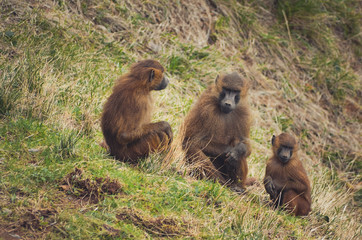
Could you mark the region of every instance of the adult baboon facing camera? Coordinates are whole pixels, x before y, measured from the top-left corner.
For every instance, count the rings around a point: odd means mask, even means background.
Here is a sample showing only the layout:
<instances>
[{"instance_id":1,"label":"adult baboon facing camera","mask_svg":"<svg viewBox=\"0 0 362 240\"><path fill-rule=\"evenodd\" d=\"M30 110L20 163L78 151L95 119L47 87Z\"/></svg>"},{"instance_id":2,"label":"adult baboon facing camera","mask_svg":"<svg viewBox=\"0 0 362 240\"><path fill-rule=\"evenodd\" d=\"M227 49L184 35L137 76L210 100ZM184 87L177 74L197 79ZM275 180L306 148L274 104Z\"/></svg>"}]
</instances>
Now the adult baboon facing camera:
<instances>
[{"instance_id":1,"label":"adult baboon facing camera","mask_svg":"<svg viewBox=\"0 0 362 240\"><path fill-rule=\"evenodd\" d=\"M246 159L250 154L251 150L249 141L250 121L250 115L249 106L247 102L247 96L249 85L247 81L234 72L226 75L218 76L213 84L206 89L195 105L190 111L186 117L183 126L184 137L183 135L182 145L185 152L187 162L191 163L197 166L197 170L198 176L213 179L219 182L230 186L237 191L243 191L247 180L248 167Z\"/></svg>"}]
</instances>

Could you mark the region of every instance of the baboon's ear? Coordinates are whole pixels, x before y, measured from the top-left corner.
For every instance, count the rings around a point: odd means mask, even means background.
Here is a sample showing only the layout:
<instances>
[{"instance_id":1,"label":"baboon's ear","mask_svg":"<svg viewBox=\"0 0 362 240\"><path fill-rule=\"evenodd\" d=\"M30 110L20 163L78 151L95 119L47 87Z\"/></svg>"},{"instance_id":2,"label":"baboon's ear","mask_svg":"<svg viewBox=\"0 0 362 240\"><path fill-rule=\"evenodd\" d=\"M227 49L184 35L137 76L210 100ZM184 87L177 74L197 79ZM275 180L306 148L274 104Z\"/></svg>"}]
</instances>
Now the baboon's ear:
<instances>
[{"instance_id":1,"label":"baboon's ear","mask_svg":"<svg viewBox=\"0 0 362 240\"><path fill-rule=\"evenodd\" d=\"M272 145L274 145L275 139L275 135L273 135L272 138L271 143L272 141Z\"/></svg>"},{"instance_id":2,"label":"baboon's ear","mask_svg":"<svg viewBox=\"0 0 362 240\"><path fill-rule=\"evenodd\" d=\"M215 80L215 84L218 82L219 76L218 74Z\"/></svg>"},{"instance_id":3,"label":"baboon's ear","mask_svg":"<svg viewBox=\"0 0 362 240\"><path fill-rule=\"evenodd\" d=\"M153 80L155 73L153 69L151 69L149 77L149 82L151 82Z\"/></svg>"}]
</instances>

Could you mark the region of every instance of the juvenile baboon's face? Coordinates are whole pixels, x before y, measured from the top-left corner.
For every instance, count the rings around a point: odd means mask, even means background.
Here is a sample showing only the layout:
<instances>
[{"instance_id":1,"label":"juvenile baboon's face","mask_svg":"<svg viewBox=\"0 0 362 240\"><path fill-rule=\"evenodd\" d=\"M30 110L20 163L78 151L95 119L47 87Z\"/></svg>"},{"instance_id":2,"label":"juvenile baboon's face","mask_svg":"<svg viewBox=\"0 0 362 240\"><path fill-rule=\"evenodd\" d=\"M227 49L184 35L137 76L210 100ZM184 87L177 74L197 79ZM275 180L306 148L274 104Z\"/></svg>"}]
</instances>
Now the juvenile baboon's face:
<instances>
[{"instance_id":1,"label":"juvenile baboon's face","mask_svg":"<svg viewBox=\"0 0 362 240\"><path fill-rule=\"evenodd\" d=\"M283 133L278 136L277 137L273 136L272 141L273 151L275 156L277 156L280 161L284 164L288 163L293 156L297 150L297 144L295 138L289 134L285 133Z\"/></svg>"},{"instance_id":2,"label":"juvenile baboon's face","mask_svg":"<svg viewBox=\"0 0 362 240\"><path fill-rule=\"evenodd\" d=\"M293 147L281 145L278 149L278 153L277 151L278 157L282 163L287 163L291 158L293 154Z\"/></svg>"}]
</instances>

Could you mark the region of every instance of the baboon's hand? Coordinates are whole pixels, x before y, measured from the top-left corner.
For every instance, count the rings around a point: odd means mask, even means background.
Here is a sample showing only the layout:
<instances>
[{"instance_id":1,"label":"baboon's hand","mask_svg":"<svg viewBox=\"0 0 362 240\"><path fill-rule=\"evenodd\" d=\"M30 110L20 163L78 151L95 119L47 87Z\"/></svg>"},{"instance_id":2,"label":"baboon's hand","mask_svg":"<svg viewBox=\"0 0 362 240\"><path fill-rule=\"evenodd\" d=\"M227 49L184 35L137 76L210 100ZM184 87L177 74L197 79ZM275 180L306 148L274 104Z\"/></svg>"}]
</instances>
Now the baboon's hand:
<instances>
[{"instance_id":1,"label":"baboon's hand","mask_svg":"<svg viewBox=\"0 0 362 240\"><path fill-rule=\"evenodd\" d=\"M171 142L173 138L173 133L171 127L169 123L165 121L161 121L158 123L161 131L165 133L170 141Z\"/></svg>"},{"instance_id":2,"label":"baboon's hand","mask_svg":"<svg viewBox=\"0 0 362 240\"><path fill-rule=\"evenodd\" d=\"M226 154L226 158L227 156L226 162L228 162L231 167L237 168L240 164L241 157L245 154L246 150L246 146L244 143L240 143L238 144L228 152Z\"/></svg>"},{"instance_id":3,"label":"baboon's hand","mask_svg":"<svg viewBox=\"0 0 362 240\"><path fill-rule=\"evenodd\" d=\"M238 167L240 160L238 156L236 151L233 149L227 153L226 156L227 157L225 161L230 167L234 168L234 169Z\"/></svg>"},{"instance_id":4,"label":"baboon's hand","mask_svg":"<svg viewBox=\"0 0 362 240\"><path fill-rule=\"evenodd\" d=\"M243 143L241 142L234 147L234 148L238 157L242 157L247 151L247 146Z\"/></svg>"},{"instance_id":5,"label":"baboon's hand","mask_svg":"<svg viewBox=\"0 0 362 240\"><path fill-rule=\"evenodd\" d=\"M266 190L269 195L270 195L271 199L276 199L277 197L277 193L276 188L271 177L269 176L267 176L264 180L264 185Z\"/></svg>"}]
</instances>

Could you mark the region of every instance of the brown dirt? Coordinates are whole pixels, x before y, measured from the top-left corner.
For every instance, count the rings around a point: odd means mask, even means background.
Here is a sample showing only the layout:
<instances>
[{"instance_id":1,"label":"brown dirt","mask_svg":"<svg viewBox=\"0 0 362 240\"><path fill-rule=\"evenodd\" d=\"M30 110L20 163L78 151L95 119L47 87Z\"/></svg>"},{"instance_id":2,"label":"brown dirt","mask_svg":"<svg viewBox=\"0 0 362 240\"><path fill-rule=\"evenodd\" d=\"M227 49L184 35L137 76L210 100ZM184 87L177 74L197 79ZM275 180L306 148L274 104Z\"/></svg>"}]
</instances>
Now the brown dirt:
<instances>
[{"instance_id":1,"label":"brown dirt","mask_svg":"<svg viewBox=\"0 0 362 240\"><path fill-rule=\"evenodd\" d=\"M47 235L47 234L52 228L56 220L54 219L57 212L55 209L45 209L33 210L27 209L24 214L20 216L17 222L10 223L0 224L0 239L40 239Z\"/></svg>"},{"instance_id":2,"label":"brown dirt","mask_svg":"<svg viewBox=\"0 0 362 240\"><path fill-rule=\"evenodd\" d=\"M104 178L100 177L95 178L95 180L90 179L84 177L83 169L75 168L75 170L67 175L64 180L62 186L61 184L61 189L74 196L80 199L88 201L92 203L97 203L104 198L104 195L115 195L121 193L123 188L122 184L115 180L113 180L108 177Z\"/></svg>"},{"instance_id":3,"label":"brown dirt","mask_svg":"<svg viewBox=\"0 0 362 240\"><path fill-rule=\"evenodd\" d=\"M42 222L47 221L49 221L50 218L57 213L56 210L52 209L44 209L42 210L38 210L34 212L30 211L27 212L21 217L22 221L20 222L20 226L30 230L35 231L45 229L45 228L42 224Z\"/></svg>"},{"instance_id":4,"label":"brown dirt","mask_svg":"<svg viewBox=\"0 0 362 240\"><path fill-rule=\"evenodd\" d=\"M172 218L162 217L154 217L156 218L145 216L140 212L133 209L123 208L120 213L116 215L117 219L128 222L130 222L140 228L151 234L159 237L182 236L193 236L190 230L190 224L184 221L177 220Z\"/></svg>"}]
</instances>

